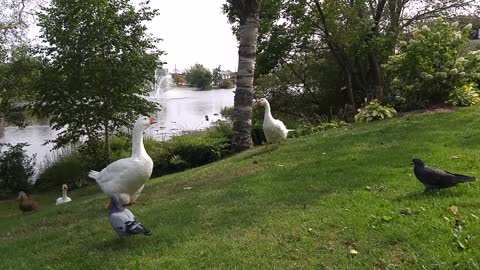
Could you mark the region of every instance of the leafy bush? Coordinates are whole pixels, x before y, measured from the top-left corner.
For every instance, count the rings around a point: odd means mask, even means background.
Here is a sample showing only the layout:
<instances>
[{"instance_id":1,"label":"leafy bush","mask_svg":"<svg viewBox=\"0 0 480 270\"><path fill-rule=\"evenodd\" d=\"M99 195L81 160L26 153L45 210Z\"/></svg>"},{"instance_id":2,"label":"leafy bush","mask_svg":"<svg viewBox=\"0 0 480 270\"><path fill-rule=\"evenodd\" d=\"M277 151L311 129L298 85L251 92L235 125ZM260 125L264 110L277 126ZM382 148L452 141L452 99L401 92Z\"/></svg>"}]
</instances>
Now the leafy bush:
<instances>
[{"instance_id":1,"label":"leafy bush","mask_svg":"<svg viewBox=\"0 0 480 270\"><path fill-rule=\"evenodd\" d=\"M28 156L23 148L29 145L26 143L20 143L15 145L7 144L0 144L0 150L2 150L5 146L7 149L0 152L0 188L3 192L10 193L16 193L20 191L25 191L30 189L31 185L30 181L34 174L35 156L31 157Z\"/></svg>"},{"instance_id":2,"label":"leafy bush","mask_svg":"<svg viewBox=\"0 0 480 270\"><path fill-rule=\"evenodd\" d=\"M477 104L480 102L480 98L478 92L478 90L475 83L469 83L471 84L460 86L462 87L456 87L454 91L453 91L449 94L449 98L451 98L446 102L451 104L454 106L469 106Z\"/></svg>"},{"instance_id":3,"label":"leafy bush","mask_svg":"<svg viewBox=\"0 0 480 270\"><path fill-rule=\"evenodd\" d=\"M375 120L380 120L394 117L397 113L395 109L387 106L382 106L379 102L378 100L373 100L366 106L362 109L358 109L359 113L355 116L355 121L358 122L369 122Z\"/></svg>"},{"instance_id":4,"label":"leafy bush","mask_svg":"<svg viewBox=\"0 0 480 270\"><path fill-rule=\"evenodd\" d=\"M233 83L232 81L228 79L225 79L221 81L219 85L219 88L224 89L232 88L233 87Z\"/></svg>"},{"instance_id":5,"label":"leafy bush","mask_svg":"<svg viewBox=\"0 0 480 270\"><path fill-rule=\"evenodd\" d=\"M192 135L187 135L175 137L170 141L168 147L172 158L176 155L175 164L170 164L176 169L182 169L199 166L218 160L229 152L230 148L230 141L228 138L211 136L199 136L196 134L190 134ZM178 162L180 158L183 162Z\"/></svg>"},{"instance_id":6,"label":"leafy bush","mask_svg":"<svg viewBox=\"0 0 480 270\"><path fill-rule=\"evenodd\" d=\"M425 25L416 29L412 37L408 42L401 41L399 47L399 54L390 57L385 67L389 86L389 95L391 100L401 100L405 109L413 109L417 107L423 107L433 103L443 103L448 99L449 93L458 87L477 81L480 77L479 52L474 51L467 53L468 39L471 29L471 24L459 30L458 23L449 23L443 20L438 20L430 27Z\"/></svg>"},{"instance_id":7,"label":"leafy bush","mask_svg":"<svg viewBox=\"0 0 480 270\"><path fill-rule=\"evenodd\" d=\"M83 186L89 182L93 182L93 180L87 177L87 175L91 167L84 155L72 146L71 148L63 148L50 153L50 154L42 166L41 166L39 175L35 183L35 188L41 190L58 190L61 185L66 183L71 190Z\"/></svg>"}]
</instances>

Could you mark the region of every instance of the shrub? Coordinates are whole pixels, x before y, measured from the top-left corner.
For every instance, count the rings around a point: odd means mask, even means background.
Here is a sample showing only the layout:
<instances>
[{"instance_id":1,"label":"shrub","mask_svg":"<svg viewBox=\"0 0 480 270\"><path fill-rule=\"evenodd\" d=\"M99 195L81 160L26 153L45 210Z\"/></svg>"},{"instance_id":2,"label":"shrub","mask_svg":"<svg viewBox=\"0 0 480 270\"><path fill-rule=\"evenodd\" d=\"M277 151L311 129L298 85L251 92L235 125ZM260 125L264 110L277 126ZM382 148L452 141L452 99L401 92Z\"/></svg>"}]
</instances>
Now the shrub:
<instances>
[{"instance_id":1,"label":"shrub","mask_svg":"<svg viewBox=\"0 0 480 270\"><path fill-rule=\"evenodd\" d=\"M204 136L193 133L188 135L180 136L172 138L168 146L172 158L174 158L170 164L176 169L182 170L186 168L199 166L218 160L229 152L230 148L230 141L228 138L211 136ZM179 162L180 159L184 162Z\"/></svg>"},{"instance_id":2,"label":"shrub","mask_svg":"<svg viewBox=\"0 0 480 270\"><path fill-rule=\"evenodd\" d=\"M171 155L168 149L168 142L157 141L153 139L149 138L145 138L144 141L145 148L147 152L152 159L154 164L153 172L151 177L157 177L163 175L167 173L174 172L170 167L171 167L169 160ZM131 145L129 145L128 149L131 150ZM131 138L128 138L130 142ZM129 154L130 156L130 151Z\"/></svg>"},{"instance_id":3,"label":"shrub","mask_svg":"<svg viewBox=\"0 0 480 270\"><path fill-rule=\"evenodd\" d=\"M469 106L477 104L480 102L480 98L478 92L478 90L475 83L469 83L471 84L460 86L462 87L456 87L454 91L453 91L449 94L449 98L451 98L446 102L451 104L454 106Z\"/></svg>"},{"instance_id":4,"label":"shrub","mask_svg":"<svg viewBox=\"0 0 480 270\"><path fill-rule=\"evenodd\" d=\"M471 29L471 25L467 25L463 29L459 29L458 23L449 23L440 19L429 27L425 25L415 30L412 38L408 41L401 41L399 45L399 54L390 57L385 67L388 82L390 99L403 100L405 109L413 109L426 106L433 103L443 103L448 99L449 93L456 88L477 81L480 76L480 69L478 52L467 53L468 39Z\"/></svg>"},{"instance_id":5,"label":"shrub","mask_svg":"<svg viewBox=\"0 0 480 270\"><path fill-rule=\"evenodd\" d=\"M232 81L228 79L225 79L221 81L219 85L219 88L224 89L232 88L233 87L233 83Z\"/></svg>"},{"instance_id":6,"label":"shrub","mask_svg":"<svg viewBox=\"0 0 480 270\"><path fill-rule=\"evenodd\" d=\"M83 186L89 182L93 182L95 180L88 178L87 175L91 167L84 155L78 151L75 147L70 147L68 148L64 148L51 152L49 156L41 167L39 175L35 183L35 188L42 190L58 190L62 184L67 184L71 190Z\"/></svg>"},{"instance_id":7,"label":"shrub","mask_svg":"<svg viewBox=\"0 0 480 270\"><path fill-rule=\"evenodd\" d=\"M379 102L378 100L373 100L366 106L362 109L359 109L359 113L355 116L355 122L369 122L375 120L380 120L393 117L396 116L397 113L395 109L387 106L382 106Z\"/></svg>"},{"instance_id":8,"label":"shrub","mask_svg":"<svg viewBox=\"0 0 480 270\"><path fill-rule=\"evenodd\" d=\"M7 144L0 144L0 150L2 150L5 146L7 149L0 152L0 187L3 192L10 193L15 193L21 191L25 191L30 189L31 185L30 181L34 175L35 155L32 157L28 156L23 148L30 144L24 143L20 143L15 145Z\"/></svg>"}]
</instances>

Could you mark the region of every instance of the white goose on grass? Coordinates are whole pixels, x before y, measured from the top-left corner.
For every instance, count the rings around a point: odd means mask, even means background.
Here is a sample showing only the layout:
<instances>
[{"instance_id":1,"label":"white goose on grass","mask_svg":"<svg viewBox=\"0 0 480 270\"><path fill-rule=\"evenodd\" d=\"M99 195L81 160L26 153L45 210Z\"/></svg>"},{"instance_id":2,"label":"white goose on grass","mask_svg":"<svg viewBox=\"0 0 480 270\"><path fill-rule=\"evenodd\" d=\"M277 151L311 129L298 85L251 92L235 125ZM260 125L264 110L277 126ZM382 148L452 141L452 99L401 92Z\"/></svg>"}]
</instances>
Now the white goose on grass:
<instances>
[{"instance_id":1,"label":"white goose on grass","mask_svg":"<svg viewBox=\"0 0 480 270\"><path fill-rule=\"evenodd\" d=\"M63 184L62 187L62 197L57 198L56 203L56 205L58 205L70 202L73 200L69 197L67 195L68 186L65 184Z\"/></svg>"},{"instance_id":2,"label":"white goose on grass","mask_svg":"<svg viewBox=\"0 0 480 270\"><path fill-rule=\"evenodd\" d=\"M131 157L118 160L110 164L101 171L90 171L89 177L95 179L103 192L110 195L114 194L118 194L121 203L125 205L135 203L138 197L143 189L146 182L150 177L153 169L153 161L147 153L144 147L143 140L143 132L152 124L156 123L156 119L152 117L142 116L136 120L132 133L132 152Z\"/></svg>"},{"instance_id":3,"label":"white goose on grass","mask_svg":"<svg viewBox=\"0 0 480 270\"><path fill-rule=\"evenodd\" d=\"M289 131L286 127L283 122L272 117L269 101L265 98L255 100L257 105L265 107L263 127L264 134L268 143L277 143L281 141L286 139Z\"/></svg>"}]
</instances>

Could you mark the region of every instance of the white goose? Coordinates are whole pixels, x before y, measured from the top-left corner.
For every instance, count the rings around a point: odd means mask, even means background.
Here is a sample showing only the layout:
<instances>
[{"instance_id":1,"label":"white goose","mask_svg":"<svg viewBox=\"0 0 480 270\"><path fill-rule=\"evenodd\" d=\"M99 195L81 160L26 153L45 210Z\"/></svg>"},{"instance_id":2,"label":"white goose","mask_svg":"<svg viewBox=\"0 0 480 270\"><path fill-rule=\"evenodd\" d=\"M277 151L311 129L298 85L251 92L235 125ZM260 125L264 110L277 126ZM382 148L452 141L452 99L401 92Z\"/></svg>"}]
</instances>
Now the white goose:
<instances>
[{"instance_id":1,"label":"white goose","mask_svg":"<svg viewBox=\"0 0 480 270\"><path fill-rule=\"evenodd\" d=\"M56 203L56 205L58 205L70 202L73 200L69 197L67 195L68 186L65 184L63 184L62 187L62 197L57 198Z\"/></svg>"},{"instance_id":2,"label":"white goose","mask_svg":"<svg viewBox=\"0 0 480 270\"><path fill-rule=\"evenodd\" d=\"M132 133L132 152L131 157L118 160L110 164L101 171L90 171L89 176L96 180L103 192L111 195L118 194L122 204L136 203L137 198L143 189L146 182L150 177L153 169L153 161L147 153L144 147L143 140L143 132L152 124L156 123L156 119L152 117L142 116L136 120Z\"/></svg>"},{"instance_id":3,"label":"white goose","mask_svg":"<svg viewBox=\"0 0 480 270\"><path fill-rule=\"evenodd\" d=\"M268 143L276 143L281 141L287 138L288 132L289 131L286 127L283 122L277 119L273 118L270 107L269 103L266 98L262 98L255 101L257 105L265 107L263 127L264 134Z\"/></svg>"}]
</instances>

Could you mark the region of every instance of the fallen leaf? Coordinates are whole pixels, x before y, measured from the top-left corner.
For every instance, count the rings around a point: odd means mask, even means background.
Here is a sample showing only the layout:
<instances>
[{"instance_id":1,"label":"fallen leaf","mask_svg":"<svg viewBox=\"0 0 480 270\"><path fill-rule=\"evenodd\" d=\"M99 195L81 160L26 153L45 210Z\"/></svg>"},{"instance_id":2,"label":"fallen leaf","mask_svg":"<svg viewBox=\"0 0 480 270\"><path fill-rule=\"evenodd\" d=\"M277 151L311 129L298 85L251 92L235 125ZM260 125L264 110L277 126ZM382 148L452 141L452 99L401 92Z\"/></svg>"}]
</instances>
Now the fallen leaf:
<instances>
[{"instance_id":1,"label":"fallen leaf","mask_svg":"<svg viewBox=\"0 0 480 270\"><path fill-rule=\"evenodd\" d=\"M457 207L453 205L449 207L450 211L455 215L459 214L458 213L458 207Z\"/></svg>"},{"instance_id":2,"label":"fallen leaf","mask_svg":"<svg viewBox=\"0 0 480 270\"><path fill-rule=\"evenodd\" d=\"M388 222L392 220L393 218L390 216L384 216L383 215L382 220Z\"/></svg>"},{"instance_id":3,"label":"fallen leaf","mask_svg":"<svg viewBox=\"0 0 480 270\"><path fill-rule=\"evenodd\" d=\"M191 187L184 187L184 190L191 190L193 188Z\"/></svg>"},{"instance_id":4,"label":"fallen leaf","mask_svg":"<svg viewBox=\"0 0 480 270\"><path fill-rule=\"evenodd\" d=\"M452 159L459 159L461 156L458 154L454 154L456 155L452 155L451 158Z\"/></svg>"},{"instance_id":5,"label":"fallen leaf","mask_svg":"<svg viewBox=\"0 0 480 270\"><path fill-rule=\"evenodd\" d=\"M354 249L350 249L349 253L352 255L357 255L360 253L358 251Z\"/></svg>"},{"instance_id":6,"label":"fallen leaf","mask_svg":"<svg viewBox=\"0 0 480 270\"><path fill-rule=\"evenodd\" d=\"M372 188L369 186L364 187L367 188L365 189L370 191Z\"/></svg>"},{"instance_id":7,"label":"fallen leaf","mask_svg":"<svg viewBox=\"0 0 480 270\"><path fill-rule=\"evenodd\" d=\"M276 166L283 167L285 165L279 164Z\"/></svg>"},{"instance_id":8,"label":"fallen leaf","mask_svg":"<svg viewBox=\"0 0 480 270\"><path fill-rule=\"evenodd\" d=\"M478 220L479 220L479 217L472 213L471 212L471 216Z\"/></svg>"}]
</instances>

